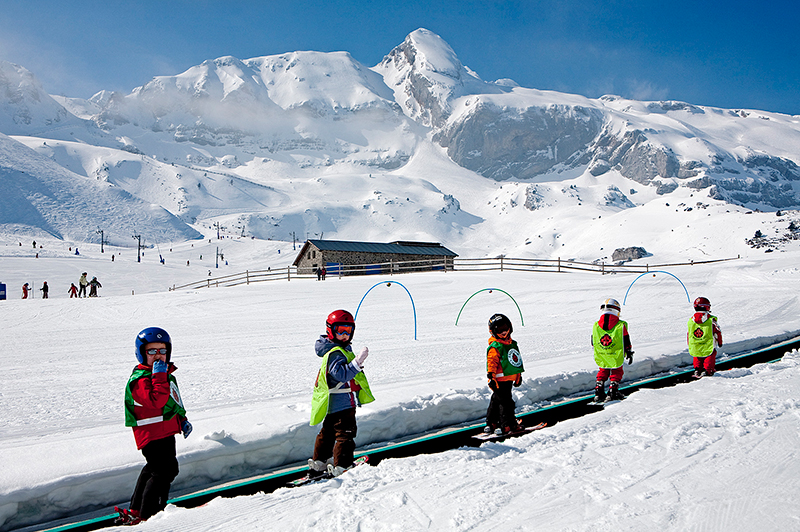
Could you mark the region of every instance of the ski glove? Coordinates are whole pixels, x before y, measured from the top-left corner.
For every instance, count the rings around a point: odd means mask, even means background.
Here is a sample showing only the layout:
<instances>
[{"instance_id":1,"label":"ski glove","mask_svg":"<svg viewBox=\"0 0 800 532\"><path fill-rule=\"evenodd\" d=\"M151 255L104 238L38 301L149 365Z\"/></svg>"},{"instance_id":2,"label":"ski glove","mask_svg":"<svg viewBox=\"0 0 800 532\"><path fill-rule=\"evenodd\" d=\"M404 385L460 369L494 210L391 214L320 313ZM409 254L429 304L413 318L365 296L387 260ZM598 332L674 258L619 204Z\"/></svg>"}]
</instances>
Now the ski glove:
<instances>
[{"instance_id":1,"label":"ski glove","mask_svg":"<svg viewBox=\"0 0 800 532\"><path fill-rule=\"evenodd\" d=\"M495 374L491 372L488 372L487 375L488 381L488 385L491 390L496 391L499 389L498 383L495 378Z\"/></svg>"},{"instance_id":2,"label":"ski glove","mask_svg":"<svg viewBox=\"0 0 800 532\"><path fill-rule=\"evenodd\" d=\"M627 351L625 354L628 363L630 366L633 362L633 357L634 351L630 350L632 351Z\"/></svg>"},{"instance_id":3,"label":"ski glove","mask_svg":"<svg viewBox=\"0 0 800 532\"><path fill-rule=\"evenodd\" d=\"M184 438L188 438L189 434L192 432L193 428L191 424L188 420L189 419L184 419L181 425L181 430L183 434Z\"/></svg>"},{"instance_id":4,"label":"ski glove","mask_svg":"<svg viewBox=\"0 0 800 532\"><path fill-rule=\"evenodd\" d=\"M360 353L355 359L355 360L359 367L363 367L363 364L369 354L369 351L367 347L364 347Z\"/></svg>"},{"instance_id":5,"label":"ski glove","mask_svg":"<svg viewBox=\"0 0 800 532\"><path fill-rule=\"evenodd\" d=\"M152 372L153 374L158 373L166 373L168 368L168 367L167 363L161 360L157 360L153 362Z\"/></svg>"}]
</instances>

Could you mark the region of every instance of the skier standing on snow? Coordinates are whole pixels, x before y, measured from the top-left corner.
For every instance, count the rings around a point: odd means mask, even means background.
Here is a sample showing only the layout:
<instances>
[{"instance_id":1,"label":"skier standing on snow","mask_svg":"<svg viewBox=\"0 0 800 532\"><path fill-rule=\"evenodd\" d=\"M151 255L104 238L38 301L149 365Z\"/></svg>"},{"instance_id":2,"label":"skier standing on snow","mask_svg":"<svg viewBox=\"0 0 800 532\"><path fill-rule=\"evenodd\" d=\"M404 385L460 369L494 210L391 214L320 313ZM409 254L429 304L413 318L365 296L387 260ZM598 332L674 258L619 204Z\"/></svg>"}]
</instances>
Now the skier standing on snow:
<instances>
[{"instance_id":1,"label":"skier standing on snow","mask_svg":"<svg viewBox=\"0 0 800 532\"><path fill-rule=\"evenodd\" d=\"M93 278L89 283L90 288L89 297L98 297L97 288L103 287L97 279L97 277L93 277Z\"/></svg>"},{"instance_id":2,"label":"skier standing on snow","mask_svg":"<svg viewBox=\"0 0 800 532\"><path fill-rule=\"evenodd\" d=\"M316 379L312 402L311 425L323 424L316 438L312 458L307 462L313 474L339 476L353 464L357 430L356 417L356 406L375 401L362 368L369 353L368 347L364 347L358 356L353 353L351 343L356 325L352 314L344 310L335 310L326 319L326 334L316 339L315 352L323 360Z\"/></svg>"},{"instance_id":3,"label":"skier standing on snow","mask_svg":"<svg viewBox=\"0 0 800 532\"><path fill-rule=\"evenodd\" d=\"M623 362L626 358L629 365L633 363L633 353L626 322L620 319L620 303L614 299L608 299L600 306L602 313L600 319L593 324L592 343L594 350L594 357L599 369L597 374L595 392L595 402L601 402L605 400L619 400L624 399L624 395L619 391L619 385L624 373L623 368ZM610 379L608 398L605 391L605 381Z\"/></svg>"},{"instance_id":4,"label":"skier standing on snow","mask_svg":"<svg viewBox=\"0 0 800 532\"><path fill-rule=\"evenodd\" d=\"M182 432L185 439L193 429L188 421L173 372L178 368L170 362L172 347L170 336L161 328L151 327L143 330L137 335L135 342L135 354L139 363L134 369L125 390L125 425L132 427L137 449L141 450L147 462L141 471L128 509L114 508L120 515L115 524L133 525L146 520L166 507L171 483L180 471L176 454L175 435Z\"/></svg>"},{"instance_id":5,"label":"skier standing on snow","mask_svg":"<svg viewBox=\"0 0 800 532\"><path fill-rule=\"evenodd\" d=\"M28 283L24 283L22 287L22 299L28 299L29 285Z\"/></svg>"},{"instance_id":6,"label":"skier standing on snow","mask_svg":"<svg viewBox=\"0 0 800 532\"><path fill-rule=\"evenodd\" d=\"M70 298L77 297L78 290L77 286L73 283L71 283L71 285L69 289L68 290L69 295L70 293Z\"/></svg>"},{"instance_id":7,"label":"skier standing on snow","mask_svg":"<svg viewBox=\"0 0 800 532\"><path fill-rule=\"evenodd\" d=\"M43 285L40 289L43 293L43 299L47 299L49 296L49 287L46 281L45 282L44 280Z\"/></svg>"},{"instance_id":8,"label":"skier standing on snow","mask_svg":"<svg viewBox=\"0 0 800 532\"><path fill-rule=\"evenodd\" d=\"M688 322L687 341L689 353L693 356L694 377L699 378L705 375L710 376L715 373L715 362L718 348L723 345L721 331L717 321L717 317L710 314L711 306L710 301L704 297L698 297L694 302L695 313Z\"/></svg>"},{"instance_id":9,"label":"skier standing on snow","mask_svg":"<svg viewBox=\"0 0 800 532\"><path fill-rule=\"evenodd\" d=\"M515 416L515 404L512 394L512 386L516 387L521 384L524 370L522 359L516 342L511 337L513 328L509 318L502 314L493 314L489 320L488 324L491 335L487 352L487 375L489 388L493 391L487 412L485 433L492 433L500 435L522 430L523 426Z\"/></svg>"},{"instance_id":10,"label":"skier standing on snow","mask_svg":"<svg viewBox=\"0 0 800 532\"><path fill-rule=\"evenodd\" d=\"M89 282L87 278L87 272L83 272L79 280L79 287L78 297L86 297L86 287L88 286Z\"/></svg>"}]
</instances>

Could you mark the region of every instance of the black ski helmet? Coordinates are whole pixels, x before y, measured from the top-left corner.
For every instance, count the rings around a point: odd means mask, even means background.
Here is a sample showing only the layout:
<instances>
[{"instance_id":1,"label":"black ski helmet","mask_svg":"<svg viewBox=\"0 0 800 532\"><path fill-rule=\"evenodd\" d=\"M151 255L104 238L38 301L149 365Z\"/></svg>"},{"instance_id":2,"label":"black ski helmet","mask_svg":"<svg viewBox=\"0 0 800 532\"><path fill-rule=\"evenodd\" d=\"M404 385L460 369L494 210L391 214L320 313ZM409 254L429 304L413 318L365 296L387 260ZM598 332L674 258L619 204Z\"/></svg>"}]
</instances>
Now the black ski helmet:
<instances>
[{"instance_id":1,"label":"black ski helmet","mask_svg":"<svg viewBox=\"0 0 800 532\"><path fill-rule=\"evenodd\" d=\"M159 342L166 344L167 351L166 362L170 361L172 347L170 335L164 330L157 327L150 327L143 330L137 335L135 343L136 348L135 351L136 357L140 364L146 364L147 359L144 350L146 344Z\"/></svg>"},{"instance_id":2,"label":"black ski helmet","mask_svg":"<svg viewBox=\"0 0 800 532\"><path fill-rule=\"evenodd\" d=\"M492 335L495 336L500 332L507 330L509 331L509 333L513 332L513 327L511 322L507 316L498 313L491 316L488 323L489 328Z\"/></svg>"}]
</instances>

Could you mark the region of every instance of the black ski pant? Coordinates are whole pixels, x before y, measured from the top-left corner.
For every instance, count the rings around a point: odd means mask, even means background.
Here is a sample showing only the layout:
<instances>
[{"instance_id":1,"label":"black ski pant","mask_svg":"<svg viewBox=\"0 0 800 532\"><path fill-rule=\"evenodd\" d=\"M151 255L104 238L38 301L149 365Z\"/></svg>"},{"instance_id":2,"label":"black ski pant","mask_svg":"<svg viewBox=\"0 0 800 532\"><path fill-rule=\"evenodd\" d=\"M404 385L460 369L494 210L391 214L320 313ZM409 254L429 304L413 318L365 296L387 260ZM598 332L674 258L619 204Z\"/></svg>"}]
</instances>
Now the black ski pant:
<instances>
[{"instance_id":1,"label":"black ski pant","mask_svg":"<svg viewBox=\"0 0 800 532\"><path fill-rule=\"evenodd\" d=\"M357 428L355 416L356 412L355 408L349 409L327 415L317 436L315 443L313 455L313 460L325 461L333 456L334 465L346 468L352 464L354 459L355 444L354 439L357 433Z\"/></svg>"},{"instance_id":2,"label":"black ski pant","mask_svg":"<svg viewBox=\"0 0 800 532\"><path fill-rule=\"evenodd\" d=\"M512 394L513 381L499 381L497 390L493 390L486 416L488 425L493 428L501 428L507 426L513 427L516 423L515 418L515 405Z\"/></svg>"},{"instance_id":3,"label":"black ski pant","mask_svg":"<svg viewBox=\"0 0 800 532\"><path fill-rule=\"evenodd\" d=\"M140 474L131 500L130 509L138 511L141 518L146 519L164 509L167 503L171 483L179 473L178 461L176 457L176 444L174 436L151 441L141 450L147 462Z\"/></svg>"}]
</instances>

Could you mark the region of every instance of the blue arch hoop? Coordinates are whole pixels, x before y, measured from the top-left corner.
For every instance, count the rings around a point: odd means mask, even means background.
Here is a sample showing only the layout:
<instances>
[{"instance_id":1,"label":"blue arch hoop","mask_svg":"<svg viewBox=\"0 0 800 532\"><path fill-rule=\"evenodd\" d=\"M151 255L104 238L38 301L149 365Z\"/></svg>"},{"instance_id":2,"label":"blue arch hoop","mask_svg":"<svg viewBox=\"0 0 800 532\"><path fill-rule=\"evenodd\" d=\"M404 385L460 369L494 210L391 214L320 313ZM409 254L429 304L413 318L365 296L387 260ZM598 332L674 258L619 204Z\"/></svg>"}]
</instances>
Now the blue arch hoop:
<instances>
[{"instance_id":1,"label":"blue arch hoop","mask_svg":"<svg viewBox=\"0 0 800 532\"><path fill-rule=\"evenodd\" d=\"M456 327L458 324L458 320L464 308L469 301L473 297L479 293L484 291L488 291L490 292L494 291L498 291L503 293L507 295L514 303L517 308L519 313L522 327L524 324L524 320L519 306L514 298L510 294L505 291L501 289L495 288L486 288L478 291L474 293L465 301L460 310L456 319L455 323Z\"/></svg>"},{"instance_id":2,"label":"blue arch hoop","mask_svg":"<svg viewBox=\"0 0 800 532\"><path fill-rule=\"evenodd\" d=\"M640 275L630 284L627 290L623 302L624 306L627 299L628 293L635 282L642 277L648 275L652 273L663 273L668 275L672 277L678 281L684 289L687 297L687 301L691 304L691 300L689 296L688 291L682 281L676 276L671 273L666 271L657 270L655 271L647 272Z\"/></svg>"},{"instance_id":3,"label":"blue arch hoop","mask_svg":"<svg viewBox=\"0 0 800 532\"><path fill-rule=\"evenodd\" d=\"M380 285L385 284L387 287L394 283L399 285L405 290L409 297L411 301L414 320L414 340L417 340L417 320L415 306L413 299L409 291L402 283L395 281L382 281L372 286L364 295L359 303L355 314L354 319L357 318L358 312L364 300L369 293L375 288Z\"/></svg>"}]
</instances>

